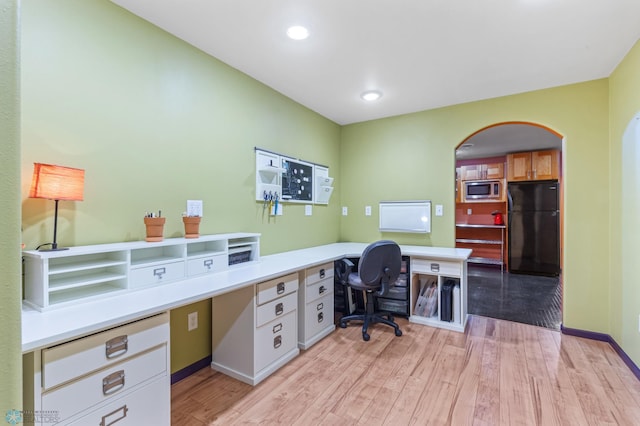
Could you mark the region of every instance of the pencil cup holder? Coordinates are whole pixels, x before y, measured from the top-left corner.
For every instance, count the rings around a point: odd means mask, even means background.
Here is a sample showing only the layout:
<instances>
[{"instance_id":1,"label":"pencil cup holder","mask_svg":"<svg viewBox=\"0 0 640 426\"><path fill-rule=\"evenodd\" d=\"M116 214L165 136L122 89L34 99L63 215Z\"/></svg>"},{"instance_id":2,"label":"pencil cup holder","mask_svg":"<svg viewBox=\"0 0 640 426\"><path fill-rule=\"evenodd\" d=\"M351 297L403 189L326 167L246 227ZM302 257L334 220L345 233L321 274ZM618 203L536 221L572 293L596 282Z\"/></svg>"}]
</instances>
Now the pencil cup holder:
<instances>
[{"instance_id":1,"label":"pencil cup holder","mask_svg":"<svg viewBox=\"0 0 640 426\"><path fill-rule=\"evenodd\" d=\"M183 221L185 229L185 238L199 238L199 226L201 221L201 217L197 216L189 217L191 216L183 216Z\"/></svg>"},{"instance_id":2,"label":"pencil cup holder","mask_svg":"<svg viewBox=\"0 0 640 426\"><path fill-rule=\"evenodd\" d=\"M156 242L163 241L163 231L166 218L162 217L145 217L144 221L146 228L146 236L145 241L150 242Z\"/></svg>"}]
</instances>

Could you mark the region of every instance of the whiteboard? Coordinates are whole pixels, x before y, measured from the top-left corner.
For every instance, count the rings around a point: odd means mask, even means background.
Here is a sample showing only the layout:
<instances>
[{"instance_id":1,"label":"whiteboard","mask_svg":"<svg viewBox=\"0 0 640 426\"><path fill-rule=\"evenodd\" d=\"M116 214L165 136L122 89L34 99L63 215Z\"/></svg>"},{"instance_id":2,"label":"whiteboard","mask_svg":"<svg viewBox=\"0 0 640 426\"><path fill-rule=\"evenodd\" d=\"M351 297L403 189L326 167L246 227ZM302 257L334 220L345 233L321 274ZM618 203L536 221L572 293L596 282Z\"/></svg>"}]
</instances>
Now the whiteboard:
<instances>
[{"instance_id":1,"label":"whiteboard","mask_svg":"<svg viewBox=\"0 0 640 426\"><path fill-rule=\"evenodd\" d=\"M424 233L430 233L431 229L431 202L427 200L421 201L405 201L383 202L379 202L379 215L380 223L379 227L380 231L389 232Z\"/></svg>"}]
</instances>

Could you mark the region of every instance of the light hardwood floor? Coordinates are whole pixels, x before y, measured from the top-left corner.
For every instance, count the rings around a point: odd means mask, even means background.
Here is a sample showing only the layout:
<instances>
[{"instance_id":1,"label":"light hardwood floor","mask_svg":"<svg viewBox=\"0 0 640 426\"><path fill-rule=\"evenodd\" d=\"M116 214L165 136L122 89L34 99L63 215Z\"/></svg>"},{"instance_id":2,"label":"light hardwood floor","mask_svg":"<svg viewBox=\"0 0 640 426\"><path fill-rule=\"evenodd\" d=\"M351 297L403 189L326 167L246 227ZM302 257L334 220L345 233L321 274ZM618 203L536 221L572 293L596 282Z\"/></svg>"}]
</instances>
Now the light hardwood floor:
<instances>
[{"instance_id":1,"label":"light hardwood floor","mask_svg":"<svg viewBox=\"0 0 640 426\"><path fill-rule=\"evenodd\" d=\"M640 425L640 382L607 343L564 335L554 330L505 321L473 316L465 334L410 323L398 318L404 335L396 338L391 328L377 325L370 328L371 340L365 343L356 324L336 331L306 351L254 388L206 368L172 386L172 424L183 426L252 424L317 425L592 425Z\"/></svg>"}]
</instances>

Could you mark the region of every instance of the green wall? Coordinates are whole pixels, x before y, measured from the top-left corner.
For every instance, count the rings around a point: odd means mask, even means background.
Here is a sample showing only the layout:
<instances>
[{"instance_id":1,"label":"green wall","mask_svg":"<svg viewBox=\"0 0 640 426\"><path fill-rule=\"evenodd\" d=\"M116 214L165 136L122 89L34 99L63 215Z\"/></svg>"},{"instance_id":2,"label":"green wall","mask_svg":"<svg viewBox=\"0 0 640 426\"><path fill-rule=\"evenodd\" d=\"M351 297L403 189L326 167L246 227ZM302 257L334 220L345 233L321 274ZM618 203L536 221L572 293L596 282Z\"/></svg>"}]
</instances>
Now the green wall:
<instances>
[{"instance_id":1,"label":"green wall","mask_svg":"<svg viewBox=\"0 0 640 426\"><path fill-rule=\"evenodd\" d=\"M4 417L9 410L15 409L20 410L22 406L21 390L21 338L20 291L21 287L20 250L20 130L19 119L20 115L19 98L19 39L17 30L19 25L19 8L16 0L0 0L0 147L0 183L0 236L0 270L2 274L0 281L0 342L0 416Z\"/></svg>"},{"instance_id":2,"label":"green wall","mask_svg":"<svg viewBox=\"0 0 640 426\"><path fill-rule=\"evenodd\" d=\"M338 241L366 241L389 236L403 243L452 247L454 243L454 148L466 137L485 126L504 121L524 121L543 124L564 136L565 227L564 232L564 326L612 334L638 363L637 337L620 325L637 314L623 298L639 295L630 278L616 271L615 255L622 251L621 228L616 223L621 198L617 170L620 160L619 136L638 105L632 94L638 92L638 50L637 46L611 78L455 106L341 127L104 0L23 0L22 5L21 95L22 105L22 161L20 166L23 239L29 249L52 239L53 202L26 198L33 162L49 162L87 169L84 202L61 202L58 239L62 245L78 245L143 239L142 215L145 211L162 209L167 219L165 237L182 235L181 215L187 199L202 199L205 207L201 233L245 231L262 233L261 253L265 254ZM262 204L254 202L254 150L255 146L330 166L336 188L329 206L314 206L313 217L304 216L303 205L284 205L284 216L270 220L262 215ZM377 202L398 199L427 199L444 206L445 216L433 218L431 235L379 234L378 229ZM209 331L184 332L187 313L197 310L202 325L211 308L207 301L172 311L172 373L202 358L209 344L200 337ZM1 246L3 261L15 269L18 254ZM11 162L20 158L2 153L3 173L11 173ZM18 232L19 221L8 221L9 234ZM7 315L19 331L19 313ZM373 216L365 217L363 207L373 206ZM348 217L339 216L342 205L349 207ZM19 215L18 201L8 209ZM2 311L13 306L3 298Z\"/></svg>"},{"instance_id":3,"label":"green wall","mask_svg":"<svg viewBox=\"0 0 640 426\"><path fill-rule=\"evenodd\" d=\"M640 228L640 147L637 143L631 146L623 146L623 136L630 122L640 111L640 42L638 42L610 77L610 160L611 180L609 189L611 194L610 213L610 255L611 269L610 280L611 322L611 334L636 364L640 366L640 281L638 277L638 258L640 258L640 244L638 239Z\"/></svg>"},{"instance_id":4,"label":"green wall","mask_svg":"<svg viewBox=\"0 0 640 426\"><path fill-rule=\"evenodd\" d=\"M86 169L84 202L60 202L58 242L68 246L144 239L143 213L160 209L167 218L165 237L183 236L181 217L188 199L203 199L204 215L200 230L202 234L243 231L262 233L261 255L338 241L339 203L334 201L327 206L314 205L312 217L304 216L304 205L284 205L284 215L273 219L263 215L263 207L255 199L255 146L328 166L332 177L340 181L338 162L340 127L256 81L127 12L107 0L23 0L22 29L22 176L23 238L29 250L52 239L54 202L27 198L34 162L48 162ZM207 306L198 304L171 312L171 327L180 330L188 312L199 311L201 328L177 338L181 344L172 346L172 373L208 355L192 348L209 345L206 326ZM339 189L334 190L333 200L339 199Z\"/></svg>"},{"instance_id":5,"label":"green wall","mask_svg":"<svg viewBox=\"0 0 640 426\"><path fill-rule=\"evenodd\" d=\"M369 241L383 236L377 230L377 215L363 217L364 205L377 206L378 201L393 199L430 199L433 204L443 204L445 213L443 217L433 217L431 235L408 238L402 234L392 236L401 242L453 247L455 238L454 211L455 149L468 135L491 124L510 121L523 121L541 124L563 135L565 140L563 173L565 198L564 259L563 277L565 298L563 324L568 327L609 333L608 281L609 277L608 196L609 185L608 142L608 79L589 82L466 104L351 125L343 128L340 158L342 174L341 198L352 213L341 222L341 237L345 240Z\"/></svg>"}]
</instances>

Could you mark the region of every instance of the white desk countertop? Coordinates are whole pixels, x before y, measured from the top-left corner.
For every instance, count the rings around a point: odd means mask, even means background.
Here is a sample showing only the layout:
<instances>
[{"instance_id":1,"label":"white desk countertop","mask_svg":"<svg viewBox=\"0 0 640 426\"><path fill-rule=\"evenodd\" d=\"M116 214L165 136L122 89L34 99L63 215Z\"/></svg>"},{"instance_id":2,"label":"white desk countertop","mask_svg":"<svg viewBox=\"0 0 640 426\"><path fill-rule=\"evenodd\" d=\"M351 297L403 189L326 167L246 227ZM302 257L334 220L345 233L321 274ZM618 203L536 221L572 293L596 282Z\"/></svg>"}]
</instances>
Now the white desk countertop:
<instances>
[{"instance_id":1,"label":"white desk countertop","mask_svg":"<svg viewBox=\"0 0 640 426\"><path fill-rule=\"evenodd\" d=\"M99 299L85 302L80 302L76 305L42 312L28 307L22 307L22 352L25 353L97 332L121 324L209 298L260 282L305 269L309 267L345 257L359 257L367 243L336 243L326 245L280 253L261 257L259 261L233 267L224 271L185 279L167 284L157 285ZM401 245L402 254L439 260L467 260L472 250L464 249Z\"/></svg>"}]
</instances>

